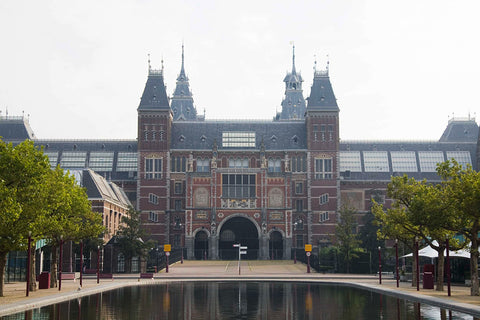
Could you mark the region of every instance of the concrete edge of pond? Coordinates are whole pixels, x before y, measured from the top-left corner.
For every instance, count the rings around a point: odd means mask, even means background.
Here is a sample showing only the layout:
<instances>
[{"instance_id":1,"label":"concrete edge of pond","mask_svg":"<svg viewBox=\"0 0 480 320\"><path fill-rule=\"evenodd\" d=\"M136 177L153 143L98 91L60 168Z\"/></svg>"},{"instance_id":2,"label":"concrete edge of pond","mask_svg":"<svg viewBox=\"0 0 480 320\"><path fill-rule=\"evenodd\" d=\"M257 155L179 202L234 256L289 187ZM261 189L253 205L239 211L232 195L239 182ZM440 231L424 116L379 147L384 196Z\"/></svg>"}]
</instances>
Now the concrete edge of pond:
<instances>
[{"instance_id":1,"label":"concrete edge of pond","mask_svg":"<svg viewBox=\"0 0 480 320\"><path fill-rule=\"evenodd\" d=\"M286 278L258 276L246 276L214 277L200 276L198 277L182 277L156 278L151 280L133 281L120 281L113 283L104 283L94 287L67 292L63 292L40 298L30 299L24 302L18 302L4 305L0 305L0 316L5 316L43 307L48 305L60 303L100 293L127 287L153 285L171 282L196 281L202 282L205 281L265 281L276 282L280 281L287 282L306 282L324 284L331 284L358 288L388 295L412 301L429 304L439 307L469 314L480 317L480 307L471 304L458 302L447 299L393 289L365 283L354 282L361 279L345 279L342 281L337 281L333 279L313 279L310 277L302 277ZM344 280L353 280L348 282Z\"/></svg>"}]
</instances>

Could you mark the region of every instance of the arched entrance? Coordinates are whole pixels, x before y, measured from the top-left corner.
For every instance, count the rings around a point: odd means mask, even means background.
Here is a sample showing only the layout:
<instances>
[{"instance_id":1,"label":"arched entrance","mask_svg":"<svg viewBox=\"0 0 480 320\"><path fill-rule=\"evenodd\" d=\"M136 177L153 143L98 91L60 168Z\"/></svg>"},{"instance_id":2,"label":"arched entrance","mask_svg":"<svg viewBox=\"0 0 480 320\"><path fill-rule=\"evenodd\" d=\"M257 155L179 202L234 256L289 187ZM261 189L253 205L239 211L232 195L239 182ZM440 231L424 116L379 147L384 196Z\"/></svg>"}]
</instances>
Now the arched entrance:
<instances>
[{"instance_id":1,"label":"arched entrance","mask_svg":"<svg viewBox=\"0 0 480 320\"><path fill-rule=\"evenodd\" d=\"M269 247L270 259L275 260L279 260L283 259L283 239L282 234L278 231L272 231L270 235Z\"/></svg>"},{"instance_id":2,"label":"arched entrance","mask_svg":"<svg viewBox=\"0 0 480 320\"><path fill-rule=\"evenodd\" d=\"M238 259L238 248L234 248L233 244L239 243L243 246L248 246L247 254L242 256L242 259L257 259L259 251L259 237L257 228L254 223L247 218L243 217L233 217L224 223L219 234L219 259L228 260Z\"/></svg>"},{"instance_id":3,"label":"arched entrance","mask_svg":"<svg viewBox=\"0 0 480 320\"><path fill-rule=\"evenodd\" d=\"M207 260L208 256L208 236L207 232L203 231L198 231L195 236L194 249L194 255L196 260Z\"/></svg>"}]
</instances>

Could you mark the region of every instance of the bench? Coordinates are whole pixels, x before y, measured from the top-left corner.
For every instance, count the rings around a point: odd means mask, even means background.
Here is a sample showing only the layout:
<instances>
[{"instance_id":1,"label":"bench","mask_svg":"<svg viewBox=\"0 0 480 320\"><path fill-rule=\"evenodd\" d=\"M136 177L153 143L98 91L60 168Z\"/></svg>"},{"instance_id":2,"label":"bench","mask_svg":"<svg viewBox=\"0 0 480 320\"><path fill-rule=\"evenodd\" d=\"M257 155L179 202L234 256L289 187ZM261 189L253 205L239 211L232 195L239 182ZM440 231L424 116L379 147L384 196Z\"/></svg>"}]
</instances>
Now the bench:
<instances>
[{"instance_id":1,"label":"bench","mask_svg":"<svg viewBox=\"0 0 480 320\"><path fill-rule=\"evenodd\" d=\"M95 274L97 273L97 269L85 269L84 274Z\"/></svg>"},{"instance_id":2,"label":"bench","mask_svg":"<svg viewBox=\"0 0 480 320\"><path fill-rule=\"evenodd\" d=\"M152 273L140 273L140 279L152 279L154 278L154 274Z\"/></svg>"},{"instance_id":3,"label":"bench","mask_svg":"<svg viewBox=\"0 0 480 320\"><path fill-rule=\"evenodd\" d=\"M100 273L99 275L99 279L112 279L113 281L113 274L111 273Z\"/></svg>"},{"instance_id":4,"label":"bench","mask_svg":"<svg viewBox=\"0 0 480 320\"><path fill-rule=\"evenodd\" d=\"M64 280L75 280L75 273L63 273L62 271L61 275L61 279Z\"/></svg>"}]
</instances>

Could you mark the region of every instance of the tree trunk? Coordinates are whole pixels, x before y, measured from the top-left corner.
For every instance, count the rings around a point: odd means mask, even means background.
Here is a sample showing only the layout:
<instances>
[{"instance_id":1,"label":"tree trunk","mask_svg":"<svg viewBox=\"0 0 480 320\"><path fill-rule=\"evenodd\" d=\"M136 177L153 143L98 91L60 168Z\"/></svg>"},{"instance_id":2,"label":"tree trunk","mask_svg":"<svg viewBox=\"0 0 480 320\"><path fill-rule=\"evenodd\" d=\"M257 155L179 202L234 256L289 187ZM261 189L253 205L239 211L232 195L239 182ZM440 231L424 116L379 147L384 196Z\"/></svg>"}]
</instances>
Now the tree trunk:
<instances>
[{"instance_id":1,"label":"tree trunk","mask_svg":"<svg viewBox=\"0 0 480 320\"><path fill-rule=\"evenodd\" d=\"M0 252L0 297L3 297L4 295L4 282L5 270L7 259L8 252Z\"/></svg>"},{"instance_id":2,"label":"tree trunk","mask_svg":"<svg viewBox=\"0 0 480 320\"><path fill-rule=\"evenodd\" d=\"M414 248L412 256L413 256L412 263L412 280L411 285L412 287L416 287L417 283L416 284L417 267L416 269L417 258L415 242L413 248Z\"/></svg>"},{"instance_id":3,"label":"tree trunk","mask_svg":"<svg viewBox=\"0 0 480 320\"><path fill-rule=\"evenodd\" d=\"M35 255L36 257L35 250L36 252L35 244L34 241L31 248L30 267L30 282L29 291L31 292L36 291L37 287L36 278L36 267L35 269L36 262Z\"/></svg>"},{"instance_id":4,"label":"tree trunk","mask_svg":"<svg viewBox=\"0 0 480 320\"><path fill-rule=\"evenodd\" d=\"M53 244L51 253L52 257L51 259L50 278L50 287L52 288L57 287L57 247L54 245Z\"/></svg>"},{"instance_id":5,"label":"tree trunk","mask_svg":"<svg viewBox=\"0 0 480 320\"><path fill-rule=\"evenodd\" d=\"M443 286L444 282L444 254L445 248L441 245L438 252L437 267L437 274L436 287L436 291L442 291L444 290Z\"/></svg>"},{"instance_id":6,"label":"tree trunk","mask_svg":"<svg viewBox=\"0 0 480 320\"><path fill-rule=\"evenodd\" d=\"M479 253L478 248L478 237L477 239L478 230L475 230L475 232L473 232L473 236L471 240L471 255L470 262L471 284L471 296L478 296L480 295L479 291L479 287L478 266Z\"/></svg>"}]
</instances>

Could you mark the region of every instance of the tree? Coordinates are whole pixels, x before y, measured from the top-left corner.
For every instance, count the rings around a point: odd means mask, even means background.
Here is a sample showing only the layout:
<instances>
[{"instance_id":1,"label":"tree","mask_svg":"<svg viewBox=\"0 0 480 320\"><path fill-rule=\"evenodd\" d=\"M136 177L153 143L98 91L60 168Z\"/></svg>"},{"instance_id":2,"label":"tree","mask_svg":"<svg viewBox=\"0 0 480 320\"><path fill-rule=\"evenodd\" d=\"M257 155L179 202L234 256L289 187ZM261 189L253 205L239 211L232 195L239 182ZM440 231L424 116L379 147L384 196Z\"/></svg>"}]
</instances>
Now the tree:
<instances>
[{"instance_id":1,"label":"tree","mask_svg":"<svg viewBox=\"0 0 480 320\"><path fill-rule=\"evenodd\" d=\"M357 224L355 216L356 210L347 206L343 206L340 212L340 221L336 227L336 237L338 241L338 247L340 254L344 261L346 269L346 273L350 273L350 264L353 259L358 258L358 254L362 251L360 247L361 242L358 237L355 231Z\"/></svg>"},{"instance_id":2,"label":"tree","mask_svg":"<svg viewBox=\"0 0 480 320\"><path fill-rule=\"evenodd\" d=\"M131 207L130 207L126 215L122 217L122 222L117 233L120 252L124 255L125 259L126 273L131 272L131 266L132 258L135 257L145 258L148 254L148 250L152 249L154 245L153 241L149 241L145 242L144 240L147 236L145 232L141 227L140 218L140 212Z\"/></svg>"},{"instance_id":3,"label":"tree","mask_svg":"<svg viewBox=\"0 0 480 320\"><path fill-rule=\"evenodd\" d=\"M45 196L44 183L45 176L50 172L50 166L47 158L40 149L35 148L33 142L27 140L14 147L12 144L6 144L0 140L0 255L0 296L3 296L5 267L7 255L10 251L25 250L29 231L33 239L40 237L43 231L37 221L42 218L44 212L41 205Z\"/></svg>"},{"instance_id":4,"label":"tree","mask_svg":"<svg viewBox=\"0 0 480 320\"><path fill-rule=\"evenodd\" d=\"M470 255L471 293L472 297L480 295L479 288L478 265L479 253L478 246L479 244L478 237L480 230L480 173L473 170L471 166L464 168L454 160L444 162L438 166L437 171L442 178L446 190L445 194L451 201L451 207L455 214L456 219L455 224L445 226L458 232L466 237L471 242Z\"/></svg>"}]
</instances>

